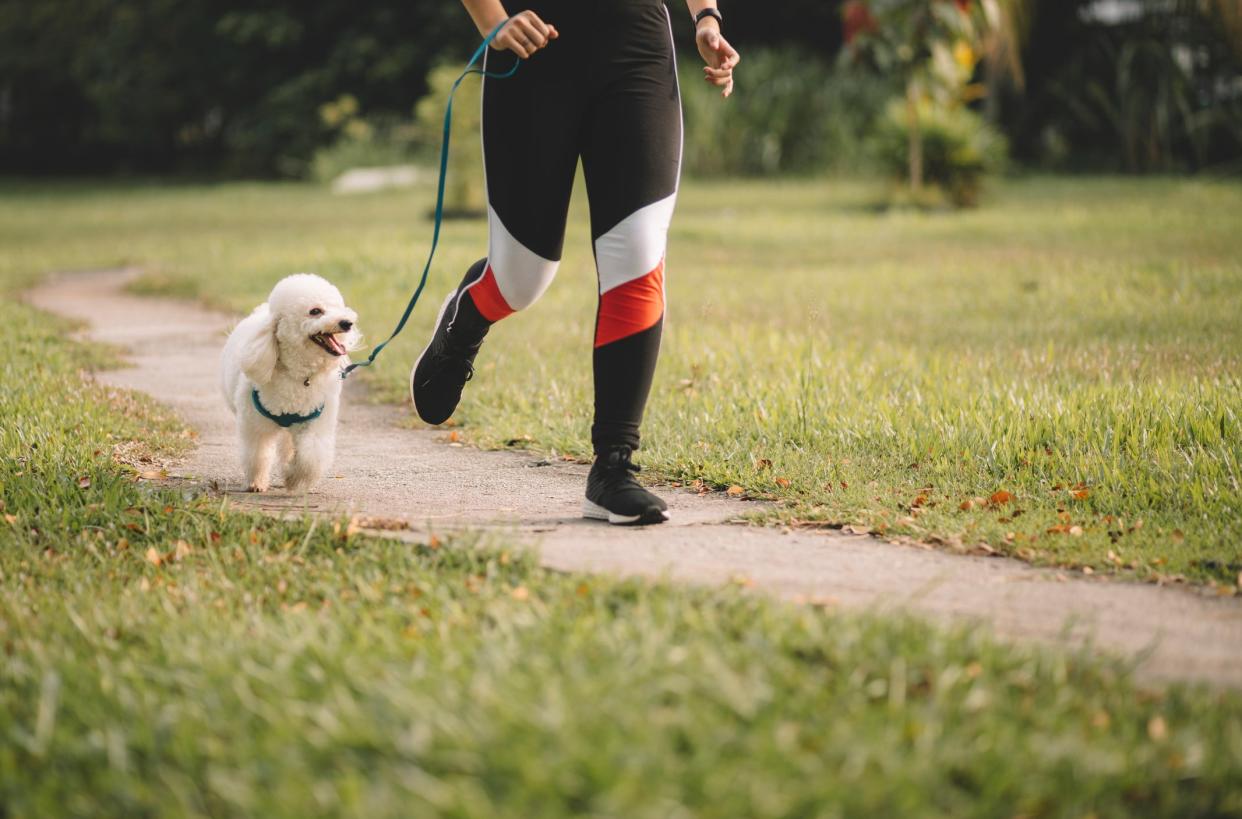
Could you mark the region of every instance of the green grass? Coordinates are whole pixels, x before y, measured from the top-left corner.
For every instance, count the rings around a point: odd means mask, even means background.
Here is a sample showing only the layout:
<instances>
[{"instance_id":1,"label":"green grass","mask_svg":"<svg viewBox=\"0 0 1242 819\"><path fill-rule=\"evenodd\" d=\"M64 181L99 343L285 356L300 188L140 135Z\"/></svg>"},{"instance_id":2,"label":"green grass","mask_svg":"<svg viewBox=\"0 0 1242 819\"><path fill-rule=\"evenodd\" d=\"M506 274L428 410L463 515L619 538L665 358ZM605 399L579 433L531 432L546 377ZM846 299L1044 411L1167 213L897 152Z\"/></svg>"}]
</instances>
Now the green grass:
<instances>
[{"instance_id":1,"label":"green grass","mask_svg":"<svg viewBox=\"0 0 1242 819\"><path fill-rule=\"evenodd\" d=\"M875 212L871 185L833 181L685 182L671 239L667 338L645 429L644 463L667 480L744 487L750 496L776 498L781 520L841 524L967 548L980 544L1036 562L1155 578L1185 578L1235 592L1242 565L1242 362L1242 231L1242 185L1207 181L1038 178L1001 183L983 209L963 214ZM429 236L429 190L343 199L300 185L144 186L13 185L0 198L0 275L17 282L46 269L132 262L151 270L148 286L246 310L282 275L301 268L319 271L341 285L373 341L387 335L411 287ZM488 447L529 436L536 448L587 455L594 276L579 190L560 277L540 304L494 329L457 418L467 439ZM381 397L398 398L442 293L484 249L484 224L448 224L427 302L371 375Z\"/></svg>"},{"instance_id":2,"label":"green grass","mask_svg":"<svg viewBox=\"0 0 1242 819\"><path fill-rule=\"evenodd\" d=\"M1122 664L1024 647L998 646L979 630L945 629L776 603L735 588L710 591L547 572L523 553L465 543L411 545L351 535L347 527L231 511L216 498L151 487L115 457L163 456L185 442L179 424L150 402L92 385L78 376L105 356L65 340L65 326L18 304L9 304L7 344L0 348L0 504L0 812L5 816L619 816L1219 816L1242 813L1242 696L1195 687L1137 688Z\"/></svg>"}]
</instances>

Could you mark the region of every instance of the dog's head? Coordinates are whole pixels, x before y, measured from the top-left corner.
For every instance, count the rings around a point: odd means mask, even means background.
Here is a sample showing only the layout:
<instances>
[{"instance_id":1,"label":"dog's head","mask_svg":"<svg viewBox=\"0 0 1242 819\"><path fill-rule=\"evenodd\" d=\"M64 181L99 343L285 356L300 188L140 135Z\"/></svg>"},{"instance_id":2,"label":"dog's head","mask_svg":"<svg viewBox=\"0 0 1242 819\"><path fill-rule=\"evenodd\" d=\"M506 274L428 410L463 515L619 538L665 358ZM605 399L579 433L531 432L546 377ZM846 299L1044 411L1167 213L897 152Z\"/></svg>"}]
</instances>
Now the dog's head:
<instances>
[{"instance_id":1,"label":"dog's head","mask_svg":"<svg viewBox=\"0 0 1242 819\"><path fill-rule=\"evenodd\" d=\"M279 362L299 378L343 366L347 353L358 346L361 337L356 325L356 312L346 306L338 289L319 275L301 273L288 276L276 284L267 301L268 318L243 355L243 369L256 384L268 382Z\"/></svg>"}]
</instances>

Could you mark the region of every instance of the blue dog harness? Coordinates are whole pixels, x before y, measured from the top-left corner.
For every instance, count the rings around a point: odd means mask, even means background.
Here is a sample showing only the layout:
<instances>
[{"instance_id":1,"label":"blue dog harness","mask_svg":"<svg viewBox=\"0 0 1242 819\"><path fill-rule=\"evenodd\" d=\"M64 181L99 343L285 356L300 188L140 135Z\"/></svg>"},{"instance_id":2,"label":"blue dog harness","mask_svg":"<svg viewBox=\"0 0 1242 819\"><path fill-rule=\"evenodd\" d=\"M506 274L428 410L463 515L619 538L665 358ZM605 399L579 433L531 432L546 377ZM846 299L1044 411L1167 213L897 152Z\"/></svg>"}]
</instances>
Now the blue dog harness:
<instances>
[{"instance_id":1,"label":"blue dog harness","mask_svg":"<svg viewBox=\"0 0 1242 819\"><path fill-rule=\"evenodd\" d=\"M253 406L264 417L283 428L288 428L297 424L306 423L314 420L320 416L324 408L323 404L308 414L288 413L276 415L267 410L261 402L257 388L253 388L251 394Z\"/></svg>"}]
</instances>

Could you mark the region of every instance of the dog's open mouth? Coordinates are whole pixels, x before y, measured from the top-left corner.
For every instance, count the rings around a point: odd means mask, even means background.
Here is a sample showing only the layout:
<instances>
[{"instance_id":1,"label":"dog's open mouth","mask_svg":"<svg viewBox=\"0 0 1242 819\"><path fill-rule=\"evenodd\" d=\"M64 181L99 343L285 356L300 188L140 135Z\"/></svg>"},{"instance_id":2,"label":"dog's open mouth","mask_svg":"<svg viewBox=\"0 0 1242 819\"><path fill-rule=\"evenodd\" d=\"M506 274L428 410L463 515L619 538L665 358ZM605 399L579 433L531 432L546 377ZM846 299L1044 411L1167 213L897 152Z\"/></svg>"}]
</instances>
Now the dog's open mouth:
<instances>
[{"instance_id":1,"label":"dog's open mouth","mask_svg":"<svg viewBox=\"0 0 1242 819\"><path fill-rule=\"evenodd\" d=\"M309 336L311 340L330 354L334 356L341 356L346 355L347 351L343 343L339 340L335 334L325 333L319 333Z\"/></svg>"}]
</instances>

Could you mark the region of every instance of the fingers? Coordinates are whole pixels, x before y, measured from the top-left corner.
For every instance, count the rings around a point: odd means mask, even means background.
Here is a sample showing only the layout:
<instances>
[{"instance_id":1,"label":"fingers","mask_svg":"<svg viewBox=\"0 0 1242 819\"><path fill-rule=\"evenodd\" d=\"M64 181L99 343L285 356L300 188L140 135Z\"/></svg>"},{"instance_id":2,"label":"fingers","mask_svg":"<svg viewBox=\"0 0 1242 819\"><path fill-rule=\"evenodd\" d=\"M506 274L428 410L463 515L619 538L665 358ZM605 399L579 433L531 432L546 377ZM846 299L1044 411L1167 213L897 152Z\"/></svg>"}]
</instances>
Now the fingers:
<instances>
[{"instance_id":1,"label":"fingers","mask_svg":"<svg viewBox=\"0 0 1242 819\"><path fill-rule=\"evenodd\" d=\"M522 59L527 59L531 53L523 43L518 41L514 36L506 32L502 32L493 42L494 47L500 50L508 50L512 52Z\"/></svg>"},{"instance_id":2,"label":"fingers","mask_svg":"<svg viewBox=\"0 0 1242 819\"><path fill-rule=\"evenodd\" d=\"M718 42L715 44L714 49L719 58L720 62L718 67L724 69L731 69L737 65L740 61L740 56L736 50L722 37L718 37Z\"/></svg>"},{"instance_id":3,"label":"fingers","mask_svg":"<svg viewBox=\"0 0 1242 819\"><path fill-rule=\"evenodd\" d=\"M734 87L733 69L740 61L740 55L717 31L708 29L698 34L699 50L707 64L704 68L704 80L711 85L721 88L721 95L726 98L731 95Z\"/></svg>"},{"instance_id":4,"label":"fingers","mask_svg":"<svg viewBox=\"0 0 1242 819\"><path fill-rule=\"evenodd\" d=\"M552 26L544 22L534 12L526 11L513 17L497 36L495 42L497 48L510 50L523 59L527 59L559 36L559 32Z\"/></svg>"},{"instance_id":5,"label":"fingers","mask_svg":"<svg viewBox=\"0 0 1242 819\"><path fill-rule=\"evenodd\" d=\"M558 33L554 26L544 22L534 11L527 11L519 15L525 23L529 24L539 34L543 36L543 42L541 46L547 44L547 42L558 37Z\"/></svg>"}]
</instances>

